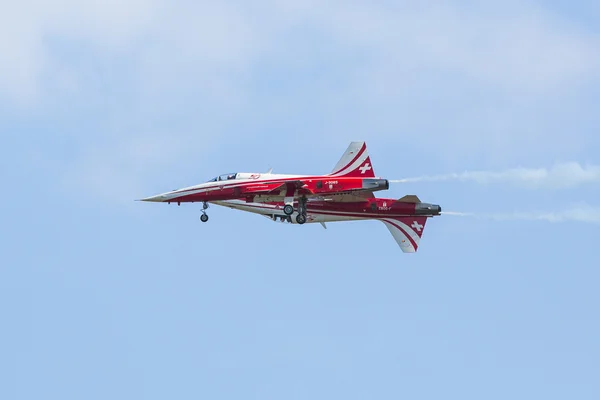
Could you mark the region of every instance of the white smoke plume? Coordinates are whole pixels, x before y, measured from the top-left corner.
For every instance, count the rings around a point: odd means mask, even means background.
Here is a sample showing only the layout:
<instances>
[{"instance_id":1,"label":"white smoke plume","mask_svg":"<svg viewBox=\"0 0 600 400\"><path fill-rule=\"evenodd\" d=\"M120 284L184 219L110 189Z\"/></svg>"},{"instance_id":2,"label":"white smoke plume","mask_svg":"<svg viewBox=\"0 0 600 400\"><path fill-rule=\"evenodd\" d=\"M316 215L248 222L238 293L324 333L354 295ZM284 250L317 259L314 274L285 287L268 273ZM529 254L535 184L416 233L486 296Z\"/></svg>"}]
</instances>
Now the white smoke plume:
<instances>
[{"instance_id":1,"label":"white smoke plume","mask_svg":"<svg viewBox=\"0 0 600 400\"><path fill-rule=\"evenodd\" d=\"M590 183L600 183L600 166L592 165L587 165L583 166L576 162L570 162L566 163L559 163L550 168L540 168L536 169L524 168L515 168L497 172L489 171L467 171L460 173L415 177L389 181L395 183L428 182L455 181L467 182L469 181L484 184L503 182L520 185L533 188L545 188L558 189L567 188Z\"/></svg>"},{"instance_id":2,"label":"white smoke plume","mask_svg":"<svg viewBox=\"0 0 600 400\"><path fill-rule=\"evenodd\" d=\"M441 214L448 215L500 221L519 220L540 221L544 221L552 223L569 222L589 223L600 225L600 207L594 207L587 205L582 205L558 212L522 212L500 213L477 213L447 212Z\"/></svg>"}]
</instances>

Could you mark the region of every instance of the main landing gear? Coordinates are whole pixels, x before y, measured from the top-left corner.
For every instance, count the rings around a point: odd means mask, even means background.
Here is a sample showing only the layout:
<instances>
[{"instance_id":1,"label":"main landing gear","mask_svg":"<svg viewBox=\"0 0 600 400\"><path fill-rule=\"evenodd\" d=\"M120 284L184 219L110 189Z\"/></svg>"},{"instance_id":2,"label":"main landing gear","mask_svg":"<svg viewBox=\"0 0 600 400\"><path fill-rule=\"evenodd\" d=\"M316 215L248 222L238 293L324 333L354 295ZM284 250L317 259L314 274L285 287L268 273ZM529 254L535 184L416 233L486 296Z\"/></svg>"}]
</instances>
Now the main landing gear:
<instances>
[{"instance_id":1,"label":"main landing gear","mask_svg":"<svg viewBox=\"0 0 600 400\"><path fill-rule=\"evenodd\" d=\"M298 211L297 209L298 214L295 219L297 224L303 224L307 221L306 212L306 204L307 200L306 196L303 196L298 199ZM293 204L294 198L290 196L285 198L285 204L283 208L283 213L291 220L291 216L294 212Z\"/></svg>"},{"instance_id":2,"label":"main landing gear","mask_svg":"<svg viewBox=\"0 0 600 400\"><path fill-rule=\"evenodd\" d=\"M201 210L202 214L200 218L201 221L203 222L207 222L209 218L207 214L206 213L206 209L208 209L209 205L207 202L204 202L203 205L203 209Z\"/></svg>"},{"instance_id":3,"label":"main landing gear","mask_svg":"<svg viewBox=\"0 0 600 400\"><path fill-rule=\"evenodd\" d=\"M305 196L304 196L299 199L298 204L298 214L296 217L296 222L299 224L303 224L307 221L306 214L306 204L307 200ZM284 213L285 211L285 206L284 208Z\"/></svg>"}]
</instances>

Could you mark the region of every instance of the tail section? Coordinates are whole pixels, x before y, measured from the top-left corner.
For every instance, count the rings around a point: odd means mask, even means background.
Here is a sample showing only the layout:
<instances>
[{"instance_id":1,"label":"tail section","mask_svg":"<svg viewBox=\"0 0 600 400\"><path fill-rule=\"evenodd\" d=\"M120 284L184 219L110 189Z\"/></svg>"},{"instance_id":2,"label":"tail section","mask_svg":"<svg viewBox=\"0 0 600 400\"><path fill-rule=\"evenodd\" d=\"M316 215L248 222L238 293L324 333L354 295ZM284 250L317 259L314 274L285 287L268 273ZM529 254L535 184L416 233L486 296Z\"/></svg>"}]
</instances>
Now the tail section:
<instances>
[{"instance_id":1,"label":"tail section","mask_svg":"<svg viewBox=\"0 0 600 400\"><path fill-rule=\"evenodd\" d=\"M381 219L387 227L400 247L403 252L408 253L413 253L417 251L422 234L428 217L422 216L406 216L408 217L386 218Z\"/></svg>"},{"instance_id":2,"label":"tail section","mask_svg":"<svg viewBox=\"0 0 600 400\"><path fill-rule=\"evenodd\" d=\"M330 174L331 176L360 177L370 178L375 177L374 171L367 150L365 142L352 142L347 149Z\"/></svg>"}]
</instances>

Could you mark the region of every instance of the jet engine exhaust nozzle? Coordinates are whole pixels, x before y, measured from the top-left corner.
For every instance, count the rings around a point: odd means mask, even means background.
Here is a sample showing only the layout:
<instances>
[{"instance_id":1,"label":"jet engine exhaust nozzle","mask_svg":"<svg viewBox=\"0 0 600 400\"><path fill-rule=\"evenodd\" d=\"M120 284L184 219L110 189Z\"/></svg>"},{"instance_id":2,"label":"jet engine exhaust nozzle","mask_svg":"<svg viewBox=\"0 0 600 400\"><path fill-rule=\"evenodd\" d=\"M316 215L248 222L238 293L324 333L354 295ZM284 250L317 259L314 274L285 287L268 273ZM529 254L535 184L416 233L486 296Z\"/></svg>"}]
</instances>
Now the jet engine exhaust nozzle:
<instances>
[{"instance_id":1,"label":"jet engine exhaust nozzle","mask_svg":"<svg viewBox=\"0 0 600 400\"><path fill-rule=\"evenodd\" d=\"M442 210L440 206L438 205L431 204L427 203L417 203L415 206L415 211L416 215L421 215L436 216L441 214Z\"/></svg>"},{"instance_id":2,"label":"jet engine exhaust nozzle","mask_svg":"<svg viewBox=\"0 0 600 400\"><path fill-rule=\"evenodd\" d=\"M388 190L389 188L389 181L386 179L367 178L363 179L363 189L369 189L374 191L379 190Z\"/></svg>"}]
</instances>

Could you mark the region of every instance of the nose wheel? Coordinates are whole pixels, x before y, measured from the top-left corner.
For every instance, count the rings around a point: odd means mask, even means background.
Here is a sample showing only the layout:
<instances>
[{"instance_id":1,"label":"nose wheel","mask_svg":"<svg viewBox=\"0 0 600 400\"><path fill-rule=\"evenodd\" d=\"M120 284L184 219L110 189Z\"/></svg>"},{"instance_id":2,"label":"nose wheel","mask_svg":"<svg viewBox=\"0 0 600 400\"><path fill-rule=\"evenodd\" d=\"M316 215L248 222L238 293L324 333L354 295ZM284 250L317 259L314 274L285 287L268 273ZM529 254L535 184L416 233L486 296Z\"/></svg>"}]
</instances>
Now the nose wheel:
<instances>
[{"instance_id":1,"label":"nose wheel","mask_svg":"<svg viewBox=\"0 0 600 400\"><path fill-rule=\"evenodd\" d=\"M209 218L207 214L206 215L206 210L209 206L210 205L206 202L204 202L203 205L203 209L201 210L202 214L200 218L201 221L203 222L207 222Z\"/></svg>"}]
</instances>

